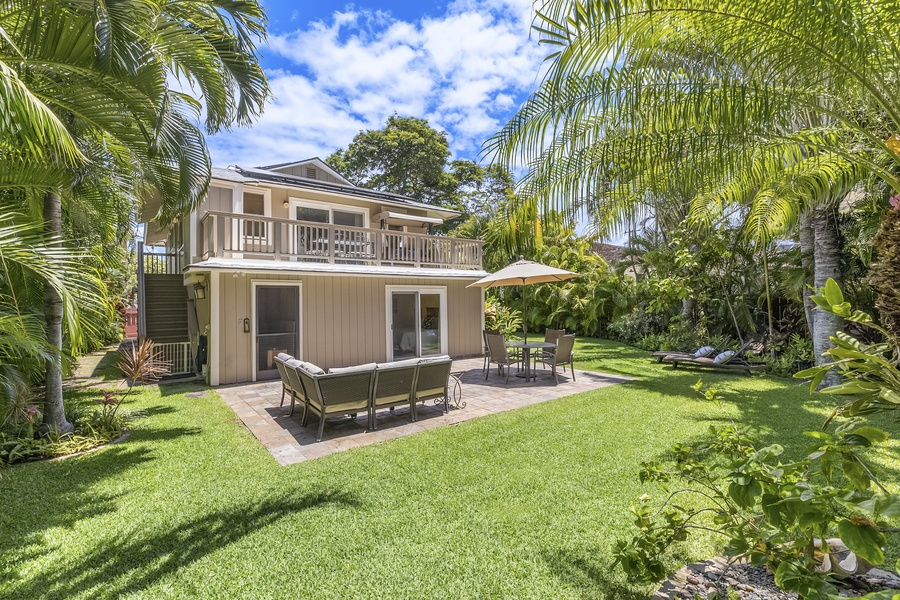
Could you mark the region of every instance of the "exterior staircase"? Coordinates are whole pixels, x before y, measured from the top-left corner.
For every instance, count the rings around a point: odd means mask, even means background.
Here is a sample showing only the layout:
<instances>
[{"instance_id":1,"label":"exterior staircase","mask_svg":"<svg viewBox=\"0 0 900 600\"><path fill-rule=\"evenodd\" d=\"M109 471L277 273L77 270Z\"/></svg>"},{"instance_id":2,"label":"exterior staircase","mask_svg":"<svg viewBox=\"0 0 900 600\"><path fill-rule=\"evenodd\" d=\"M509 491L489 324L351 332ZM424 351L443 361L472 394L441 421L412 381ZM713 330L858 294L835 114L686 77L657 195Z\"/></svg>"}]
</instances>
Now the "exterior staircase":
<instances>
[{"instance_id":1,"label":"exterior staircase","mask_svg":"<svg viewBox=\"0 0 900 600\"><path fill-rule=\"evenodd\" d=\"M144 314L146 318L145 329L145 336L158 344L184 342L189 342L187 291L181 275L153 274L144 274L144 297L145 301Z\"/></svg>"},{"instance_id":2,"label":"exterior staircase","mask_svg":"<svg viewBox=\"0 0 900 600\"><path fill-rule=\"evenodd\" d=\"M169 366L172 375L177 375L193 373L194 365L189 329L188 302L188 294L181 271L178 253L145 252L140 241L138 247L138 328L139 338L152 340L161 360Z\"/></svg>"}]
</instances>

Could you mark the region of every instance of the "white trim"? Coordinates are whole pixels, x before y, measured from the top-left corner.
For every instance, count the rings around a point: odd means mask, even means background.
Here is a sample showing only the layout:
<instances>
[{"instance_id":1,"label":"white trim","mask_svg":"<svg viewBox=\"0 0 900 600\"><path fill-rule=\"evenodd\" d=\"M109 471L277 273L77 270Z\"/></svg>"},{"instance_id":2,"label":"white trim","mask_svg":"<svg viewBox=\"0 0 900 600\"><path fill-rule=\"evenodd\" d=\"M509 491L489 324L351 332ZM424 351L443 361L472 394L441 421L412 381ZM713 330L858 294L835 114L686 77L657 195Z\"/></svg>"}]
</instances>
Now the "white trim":
<instances>
[{"instance_id":1,"label":"white trim","mask_svg":"<svg viewBox=\"0 0 900 600\"><path fill-rule=\"evenodd\" d=\"M476 281L489 274L482 270L470 270L403 267L383 267L296 262L286 261L282 262L251 259L228 259L212 258L185 267L184 273L203 272L214 270L224 273L242 273L288 275L321 275L389 278L444 279L460 279Z\"/></svg>"},{"instance_id":2,"label":"white trim","mask_svg":"<svg viewBox=\"0 0 900 600\"><path fill-rule=\"evenodd\" d=\"M386 299L386 347L388 360L394 360L393 355L392 301L392 293L397 292L409 292L433 294L438 294L440 298L440 306L441 354L448 354L449 343L447 286L407 285L385 285ZM417 353L421 354L421 319L418 313L420 305L417 301L416 307L417 315Z\"/></svg>"},{"instance_id":3,"label":"white trim","mask_svg":"<svg viewBox=\"0 0 900 600\"><path fill-rule=\"evenodd\" d=\"M363 228L370 228L371 225L369 208L330 203L294 197L289 197L290 206L288 218L291 220L296 220L296 207L307 207L316 209L329 211L329 224L334 225L334 210L342 212L358 214L363 214Z\"/></svg>"},{"instance_id":4,"label":"white trim","mask_svg":"<svg viewBox=\"0 0 900 600\"><path fill-rule=\"evenodd\" d=\"M258 365L257 358L258 347L256 334L257 324L256 300L258 287L287 287L294 286L298 288L297 327L297 345L296 349L297 355L295 358L302 360L303 352L302 325L303 312L302 309L302 281L292 280L263 280L251 279L251 314L250 318L251 324L251 332L250 330L252 352L251 356L252 368L252 381L257 382L257 369Z\"/></svg>"},{"instance_id":5,"label":"white trim","mask_svg":"<svg viewBox=\"0 0 900 600\"><path fill-rule=\"evenodd\" d=\"M486 317L485 312L485 288L481 288L481 310L480 308L481 316L481 328L483 332L485 329L485 321Z\"/></svg>"},{"instance_id":6,"label":"white trim","mask_svg":"<svg viewBox=\"0 0 900 600\"><path fill-rule=\"evenodd\" d=\"M217 386L220 384L220 339L219 341L220 334L219 327L221 294L220 296L220 273L217 271L209 271L210 283L210 288L209 292L210 304L210 329L208 343L209 386Z\"/></svg>"}]
</instances>

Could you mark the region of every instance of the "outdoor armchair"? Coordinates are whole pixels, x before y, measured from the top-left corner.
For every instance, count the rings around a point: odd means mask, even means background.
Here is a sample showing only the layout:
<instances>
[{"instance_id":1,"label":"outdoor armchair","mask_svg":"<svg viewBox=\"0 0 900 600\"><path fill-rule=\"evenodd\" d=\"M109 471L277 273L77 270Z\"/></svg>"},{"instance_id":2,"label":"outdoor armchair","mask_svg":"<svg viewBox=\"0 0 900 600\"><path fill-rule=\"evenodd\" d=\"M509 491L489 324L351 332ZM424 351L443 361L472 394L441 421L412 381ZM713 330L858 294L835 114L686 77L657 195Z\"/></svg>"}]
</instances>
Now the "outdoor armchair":
<instances>
[{"instance_id":1,"label":"outdoor armchair","mask_svg":"<svg viewBox=\"0 0 900 600\"><path fill-rule=\"evenodd\" d=\"M444 405L444 412L449 412L449 382L452 360L448 355L431 358L421 359L418 365L415 387L415 400L412 404L412 420L417 421L416 402L434 399L443 399Z\"/></svg>"},{"instance_id":2,"label":"outdoor armchair","mask_svg":"<svg viewBox=\"0 0 900 600\"><path fill-rule=\"evenodd\" d=\"M275 364L279 374L282 384L282 391L280 407L283 407L285 396L285 394L291 390L290 383L285 369L284 362L293 358L293 357L285 353L278 353L275 358Z\"/></svg>"},{"instance_id":3,"label":"outdoor armchair","mask_svg":"<svg viewBox=\"0 0 900 600\"><path fill-rule=\"evenodd\" d=\"M355 415L366 410L369 424L372 420L371 397L375 374L375 364L371 364L332 370L327 374L314 375L302 367L298 370L307 400L302 425L307 426L310 411L320 416L317 441L321 441L324 434L325 417L333 415Z\"/></svg>"},{"instance_id":4,"label":"outdoor armchair","mask_svg":"<svg viewBox=\"0 0 900 600\"><path fill-rule=\"evenodd\" d=\"M412 419L415 411L415 382L418 369L419 358L388 363L381 363L376 366L370 423L369 427L373 430L377 429L377 409L405 405L410 406L410 414Z\"/></svg>"},{"instance_id":5,"label":"outdoor armchair","mask_svg":"<svg viewBox=\"0 0 900 600\"><path fill-rule=\"evenodd\" d=\"M504 339L501 335L486 335L490 357L490 364L497 364L498 368L498 374L502 376L503 368L506 367L506 381L508 384L511 367L522 362L521 358L510 355L506 347L506 343ZM489 369L485 376L485 381L489 377L490 371Z\"/></svg>"}]
</instances>

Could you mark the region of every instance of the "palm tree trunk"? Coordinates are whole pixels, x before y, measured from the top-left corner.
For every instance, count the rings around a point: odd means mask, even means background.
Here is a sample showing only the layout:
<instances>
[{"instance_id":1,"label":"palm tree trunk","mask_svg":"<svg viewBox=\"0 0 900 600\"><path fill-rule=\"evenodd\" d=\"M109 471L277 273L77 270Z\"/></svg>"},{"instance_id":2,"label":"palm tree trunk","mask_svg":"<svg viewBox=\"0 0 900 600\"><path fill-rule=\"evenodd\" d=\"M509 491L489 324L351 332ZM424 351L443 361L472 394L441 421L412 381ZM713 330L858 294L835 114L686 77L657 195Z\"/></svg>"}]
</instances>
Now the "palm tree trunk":
<instances>
[{"instance_id":1,"label":"palm tree trunk","mask_svg":"<svg viewBox=\"0 0 900 600\"><path fill-rule=\"evenodd\" d=\"M816 312L815 305L811 298L813 293L809 286L814 285L814 268L815 234L812 223L812 216L808 211L800 215L799 224L799 238L801 254L801 265L804 275L804 282L802 290L802 297L806 320L811 340L814 336L814 317Z\"/></svg>"},{"instance_id":2,"label":"palm tree trunk","mask_svg":"<svg viewBox=\"0 0 900 600\"><path fill-rule=\"evenodd\" d=\"M46 361L44 424L62 434L71 433L74 428L66 419L63 400L62 379L62 353L63 341L62 336L63 302L56 290L50 284L45 284L44 294L45 302L45 315L47 338L50 347L50 358ZM44 196L44 214L45 232L52 245L59 245L62 231L61 214L61 198L57 193L49 192Z\"/></svg>"},{"instance_id":3,"label":"palm tree trunk","mask_svg":"<svg viewBox=\"0 0 900 600\"><path fill-rule=\"evenodd\" d=\"M833 278L836 282L841 283L840 260L840 241L837 220L837 205L825 205L816 209L811 220L814 233L814 284L816 288L823 288L829 278ZM819 365L833 362L822 354L833 346L830 339L843 325L843 319L830 312L814 310L813 340L816 362ZM840 377L836 371L830 371L823 381L823 386L836 385L840 383Z\"/></svg>"},{"instance_id":4,"label":"palm tree trunk","mask_svg":"<svg viewBox=\"0 0 900 600\"><path fill-rule=\"evenodd\" d=\"M694 315L696 302L694 298L690 297L682 299L682 305L681 320L683 324L694 328Z\"/></svg>"}]
</instances>

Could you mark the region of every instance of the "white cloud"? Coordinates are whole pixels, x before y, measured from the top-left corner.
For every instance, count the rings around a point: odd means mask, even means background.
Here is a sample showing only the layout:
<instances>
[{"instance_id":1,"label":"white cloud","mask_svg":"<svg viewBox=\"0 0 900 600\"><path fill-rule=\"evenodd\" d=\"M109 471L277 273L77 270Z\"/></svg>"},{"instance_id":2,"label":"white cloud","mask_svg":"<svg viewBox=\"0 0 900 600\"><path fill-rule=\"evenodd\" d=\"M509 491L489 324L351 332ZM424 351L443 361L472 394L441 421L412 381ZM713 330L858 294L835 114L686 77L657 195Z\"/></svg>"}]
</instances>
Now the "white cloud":
<instances>
[{"instance_id":1,"label":"white cloud","mask_svg":"<svg viewBox=\"0 0 900 600\"><path fill-rule=\"evenodd\" d=\"M416 22L395 20L389 13L360 11L352 7L334 12L328 22L318 21L294 31L270 32L267 52L283 59L287 66L268 72L274 99L256 126L216 136L210 142L215 164L267 164L318 155L323 157L340 147L345 147L359 130L380 127L391 113L428 118L434 127L448 131L453 154L475 158L483 141L499 129L534 85L544 52L528 34L533 11L530 0L457 0L449 4L443 16L428 16Z\"/></svg>"}]
</instances>

